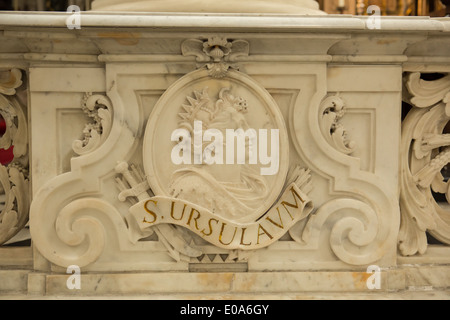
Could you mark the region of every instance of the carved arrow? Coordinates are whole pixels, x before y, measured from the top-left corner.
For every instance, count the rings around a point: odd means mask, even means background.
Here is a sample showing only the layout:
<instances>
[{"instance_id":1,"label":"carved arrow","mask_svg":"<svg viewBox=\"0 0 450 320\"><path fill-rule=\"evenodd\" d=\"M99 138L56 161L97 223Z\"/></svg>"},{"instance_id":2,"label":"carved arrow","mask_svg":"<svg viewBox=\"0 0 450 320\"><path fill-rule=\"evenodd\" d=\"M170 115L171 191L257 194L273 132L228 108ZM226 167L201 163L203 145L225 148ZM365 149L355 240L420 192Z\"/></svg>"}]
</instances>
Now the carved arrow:
<instances>
[{"instance_id":1,"label":"carved arrow","mask_svg":"<svg viewBox=\"0 0 450 320\"><path fill-rule=\"evenodd\" d=\"M197 257L204 253L201 251L190 246L188 244L176 231L174 226L166 224L163 224L152 227L159 239L167 249L169 251L169 255L177 261L184 260L189 262L189 257ZM120 201L124 201L129 197L137 197L140 202L151 198L147 192L150 188L146 180L132 164L130 172L128 164L124 161L118 163L114 170L119 174L121 174L130 187L131 188L126 188L125 184L120 178L117 182L121 191L118 197ZM138 178L142 181L143 182L138 182Z\"/></svg>"}]
</instances>

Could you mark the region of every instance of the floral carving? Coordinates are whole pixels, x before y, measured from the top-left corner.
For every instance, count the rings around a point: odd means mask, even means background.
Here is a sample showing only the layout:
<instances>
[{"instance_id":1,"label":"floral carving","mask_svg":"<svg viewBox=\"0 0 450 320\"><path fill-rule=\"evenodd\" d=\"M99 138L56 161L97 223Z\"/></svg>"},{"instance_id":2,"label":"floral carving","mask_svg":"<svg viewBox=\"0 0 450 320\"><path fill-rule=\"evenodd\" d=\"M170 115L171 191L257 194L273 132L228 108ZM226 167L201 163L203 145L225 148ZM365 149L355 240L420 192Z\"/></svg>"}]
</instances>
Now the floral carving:
<instances>
[{"instance_id":1,"label":"floral carving","mask_svg":"<svg viewBox=\"0 0 450 320\"><path fill-rule=\"evenodd\" d=\"M348 139L348 135L340 121L340 119L345 115L345 102L337 95L333 95L325 98L322 102L320 108L320 113L321 117L320 122L320 127L323 135L329 144L336 148L339 151L347 155L352 153L356 147L355 142Z\"/></svg>"},{"instance_id":2,"label":"floral carving","mask_svg":"<svg viewBox=\"0 0 450 320\"><path fill-rule=\"evenodd\" d=\"M183 42L181 47L183 56L192 55L196 56L196 60L198 63L198 68L206 67L209 71L211 77L216 78L221 78L226 76L228 69L232 68L235 69L239 69L235 63L238 57L243 56L248 56L249 52L249 43L244 40L238 40L230 41L223 37L216 36L210 38L207 40L189 39Z\"/></svg>"},{"instance_id":3,"label":"floral carving","mask_svg":"<svg viewBox=\"0 0 450 320\"><path fill-rule=\"evenodd\" d=\"M94 121L85 125L83 132L84 136L83 140L75 140L72 146L73 150L79 155L83 155L91 152L100 146L106 138L110 130L112 118L111 113L111 104L108 98L103 95L94 95L91 93L86 93L83 100L82 107L84 113Z\"/></svg>"},{"instance_id":4,"label":"floral carving","mask_svg":"<svg viewBox=\"0 0 450 320\"><path fill-rule=\"evenodd\" d=\"M25 109L14 96L16 93L16 89L22 85L21 75L21 71L17 69L12 69L6 73L6 76L1 77L0 86L0 114L3 118L6 124L6 130L0 139L0 148L7 149L14 145L13 153L14 157L12 162L7 165L0 165L0 193L3 204L0 214L0 245L8 241L22 229L28 221L29 211L29 196L28 165L28 133Z\"/></svg>"},{"instance_id":5,"label":"floral carving","mask_svg":"<svg viewBox=\"0 0 450 320\"><path fill-rule=\"evenodd\" d=\"M417 253L424 254L427 248L427 231L440 241L450 245L450 223L447 217L449 213L445 206L441 206L435 199L432 192L444 194L448 202L450 198L449 183L440 172L450 161L450 135L443 132L450 119L450 74L436 81L425 81L420 78L420 73L410 73L406 79L406 87L411 95L409 102L414 106L402 123L401 168L401 193L400 197L401 217L401 223L399 235L399 250L404 255L413 255Z\"/></svg>"},{"instance_id":6,"label":"floral carving","mask_svg":"<svg viewBox=\"0 0 450 320\"><path fill-rule=\"evenodd\" d=\"M23 167L16 163L6 167L0 164L0 186L4 199L4 205L0 213L0 245L6 242L19 232L26 224L28 220L29 205L29 201L28 197L29 191L28 189L29 183L27 176L27 171Z\"/></svg>"}]
</instances>

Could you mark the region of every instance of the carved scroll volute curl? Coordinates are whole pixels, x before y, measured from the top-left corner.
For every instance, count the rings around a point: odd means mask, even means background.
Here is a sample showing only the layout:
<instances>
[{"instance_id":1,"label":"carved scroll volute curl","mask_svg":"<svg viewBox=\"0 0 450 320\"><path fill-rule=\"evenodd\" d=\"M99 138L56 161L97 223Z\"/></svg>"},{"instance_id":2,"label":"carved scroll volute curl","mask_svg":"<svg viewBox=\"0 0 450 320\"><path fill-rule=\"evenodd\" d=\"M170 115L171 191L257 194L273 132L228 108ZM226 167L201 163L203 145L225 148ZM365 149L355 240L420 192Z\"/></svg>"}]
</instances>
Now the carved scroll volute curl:
<instances>
[{"instance_id":1,"label":"carved scroll volute curl","mask_svg":"<svg viewBox=\"0 0 450 320\"><path fill-rule=\"evenodd\" d=\"M298 224L290 230L291 237L297 242L312 250L324 251L328 250L338 260L350 265L366 265L374 263L381 265L389 265L395 263L396 242L398 227L398 200L393 193L395 189L376 174L361 169L360 158L349 156L357 146L348 137L341 121L345 115L345 101L337 94L326 92L326 85L319 79L316 84L317 91L307 107L299 103L294 107L290 117L291 125L294 130L293 142L296 149L306 164L316 175L329 179L328 199L321 194L324 201L303 225Z\"/></svg>"},{"instance_id":2,"label":"carved scroll volute curl","mask_svg":"<svg viewBox=\"0 0 450 320\"><path fill-rule=\"evenodd\" d=\"M75 140L72 145L73 151L79 155L83 155L91 152L99 147L105 140L110 130L112 118L111 111L111 103L107 97L103 95L88 93L86 93L83 99L82 108L85 114L94 121L89 123L85 127L83 131L84 136L83 140Z\"/></svg>"},{"instance_id":3,"label":"carved scroll volute curl","mask_svg":"<svg viewBox=\"0 0 450 320\"><path fill-rule=\"evenodd\" d=\"M0 140L0 149L8 149L13 145L13 161L7 165L0 165L0 192L3 204L0 214L0 245L6 242L16 235L28 222L29 204L28 158L28 134L26 114L26 108L14 96L16 93L16 89L22 85L22 72L16 68L5 72L0 72L0 114L4 120L6 125L6 129Z\"/></svg>"},{"instance_id":4,"label":"carved scroll volute curl","mask_svg":"<svg viewBox=\"0 0 450 320\"><path fill-rule=\"evenodd\" d=\"M0 69L0 94L11 96L16 94L16 89L22 85L22 74L20 70L16 68L5 71L1 71Z\"/></svg>"},{"instance_id":5,"label":"carved scroll volute curl","mask_svg":"<svg viewBox=\"0 0 450 320\"><path fill-rule=\"evenodd\" d=\"M209 40L189 39L184 41L181 46L182 54L186 56L192 55L196 56L196 60L198 63L197 68L201 68L206 67L209 71L210 76L214 78L222 78L226 76L227 72L230 68L237 69L239 68L235 63L238 57L243 56L248 56L249 52L249 43L244 40L238 40L230 41L223 37L216 36L208 39Z\"/></svg>"},{"instance_id":6,"label":"carved scroll volute curl","mask_svg":"<svg viewBox=\"0 0 450 320\"><path fill-rule=\"evenodd\" d=\"M322 205L310 218L301 231L300 225L291 229L290 234L296 241L302 244L306 244L317 249L322 245L321 240L321 230L325 229L325 225L332 225L329 237L329 244L332 251L340 260L353 265L368 264L380 258L377 249L382 250L378 244L378 238L385 238L384 231L380 230L380 222L376 211L373 206L359 200L348 198L338 198L329 201Z\"/></svg>"},{"instance_id":7,"label":"carved scroll volute curl","mask_svg":"<svg viewBox=\"0 0 450 320\"><path fill-rule=\"evenodd\" d=\"M424 254L427 248L427 242L426 231L430 232L434 237L446 244L450 244L450 223L448 219L449 211L440 206L433 196L432 192L445 194L448 203L450 199L450 183L442 176L441 171L450 161L450 135L443 132L450 119L450 75L445 76L438 80L426 81L420 78L420 73L410 73L406 79L406 86L410 95L410 103L414 106L402 123L401 166L401 192L400 196L401 216L401 223L399 235L399 249L402 255L413 255L417 253Z\"/></svg>"},{"instance_id":8,"label":"carved scroll volute curl","mask_svg":"<svg viewBox=\"0 0 450 320\"><path fill-rule=\"evenodd\" d=\"M104 199L100 197L99 182L101 178L111 173L114 168L117 157L123 158L128 153L136 138L137 128L131 125L127 126L122 123L131 123L128 117L134 117L138 111L131 106L125 111L120 102L113 112L113 103L106 95L86 93L82 103L83 110L92 121L86 125L84 132L84 139L75 141L72 146L75 152L82 156L71 159L72 170L52 178L35 193L30 208L30 232L35 246L40 253L51 262L59 266L66 267L73 264L83 267L94 263L111 243L106 239L115 239L120 242L125 240L127 233L126 225L117 208ZM112 114L119 120L112 122ZM115 145L125 146L122 148L114 148Z\"/></svg>"},{"instance_id":9,"label":"carved scroll volute curl","mask_svg":"<svg viewBox=\"0 0 450 320\"><path fill-rule=\"evenodd\" d=\"M345 154L351 154L354 150L356 146L355 142L348 139L347 133L344 128L344 126L340 123L340 119L345 115L345 103L339 95L333 95L325 98L320 105L320 127L323 135L329 144L339 151Z\"/></svg>"}]
</instances>

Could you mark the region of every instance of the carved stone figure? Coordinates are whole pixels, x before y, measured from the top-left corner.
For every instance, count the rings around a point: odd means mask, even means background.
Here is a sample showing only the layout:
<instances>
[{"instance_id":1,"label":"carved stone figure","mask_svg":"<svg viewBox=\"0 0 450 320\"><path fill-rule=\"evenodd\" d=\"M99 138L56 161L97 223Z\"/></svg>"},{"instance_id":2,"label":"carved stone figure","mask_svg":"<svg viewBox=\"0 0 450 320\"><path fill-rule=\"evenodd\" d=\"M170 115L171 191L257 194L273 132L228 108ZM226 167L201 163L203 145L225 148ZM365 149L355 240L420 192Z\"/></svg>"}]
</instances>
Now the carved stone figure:
<instances>
[{"instance_id":1,"label":"carved stone figure","mask_svg":"<svg viewBox=\"0 0 450 320\"><path fill-rule=\"evenodd\" d=\"M170 189L171 196L187 200L200 205L228 218L240 220L245 220L247 215L257 208L262 200L268 195L269 188L266 179L254 168L248 163L250 139L244 137L246 150L245 154L247 162L241 165L235 161L221 165L207 164L205 163L181 168L174 171ZM184 107L187 112L179 115L182 119L179 123L180 128L188 128L190 133L194 134L194 121L201 121L204 128L212 128L221 133L224 138L227 130L239 129L246 130L250 128L245 115L248 110L247 104L243 98L234 96L230 93L228 88L222 88L219 93L219 99L215 102L209 97L205 88L202 94L196 94L198 99L190 100L192 105ZM208 141L203 141L201 148L203 152L212 144ZM222 140L222 150L226 149L225 144L228 140ZM191 139L191 144L194 145L194 139ZM213 150L210 152L219 152L219 150Z\"/></svg>"}]
</instances>

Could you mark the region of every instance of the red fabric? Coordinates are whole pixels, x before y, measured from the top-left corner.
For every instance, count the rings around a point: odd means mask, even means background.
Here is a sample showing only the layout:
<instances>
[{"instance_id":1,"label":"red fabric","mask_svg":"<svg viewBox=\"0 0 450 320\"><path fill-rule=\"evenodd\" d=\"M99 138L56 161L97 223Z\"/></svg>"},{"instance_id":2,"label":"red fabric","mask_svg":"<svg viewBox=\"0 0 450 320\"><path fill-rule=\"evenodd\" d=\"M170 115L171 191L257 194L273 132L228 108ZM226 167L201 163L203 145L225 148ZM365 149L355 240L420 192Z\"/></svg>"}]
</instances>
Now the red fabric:
<instances>
[{"instance_id":1,"label":"red fabric","mask_svg":"<svg viewBox=\"0 0 450 320\"><path fill-rule=\"evenodd\" d=\"M14 158L13 151L13 147L15 146L12 146L8 149L0 149L0 162L2 165L6 165L10 163L13 159ZM0 136L1 136L5 133L6 129L6 124L4 119L0 117Z\"/></svg>"}]
</instances>

